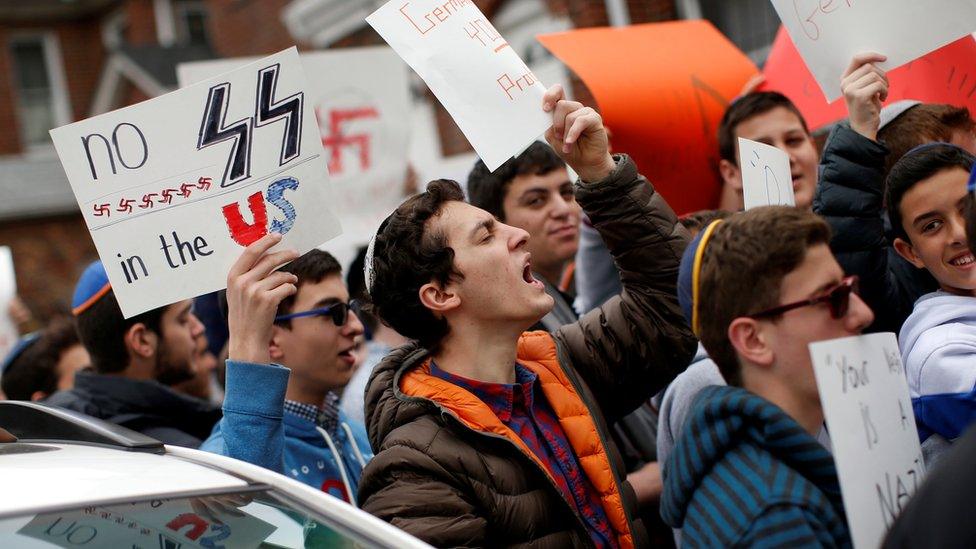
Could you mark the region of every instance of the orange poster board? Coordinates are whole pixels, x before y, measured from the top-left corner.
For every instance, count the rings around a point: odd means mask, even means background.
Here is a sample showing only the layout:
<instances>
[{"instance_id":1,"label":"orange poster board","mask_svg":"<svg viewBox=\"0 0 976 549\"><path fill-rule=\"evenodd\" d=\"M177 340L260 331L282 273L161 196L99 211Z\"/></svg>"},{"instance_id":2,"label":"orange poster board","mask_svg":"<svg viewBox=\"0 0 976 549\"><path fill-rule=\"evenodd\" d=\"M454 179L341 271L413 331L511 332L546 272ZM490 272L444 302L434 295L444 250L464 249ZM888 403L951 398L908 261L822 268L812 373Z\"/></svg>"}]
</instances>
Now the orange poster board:
<instances>
[{"instance_id":1,"label":"orange poster board","mask_svg":"<svg viewBox=\"0 0 976 549\"><path fill-rule=\"evenodd\" d=\"M613 150L631 155L641 171L679 214L716 207L720 196L720 178L718 172L717 126L729 102L758 70L748 58L706 20L686 20L608 28L589 28L538 36L539 41L578 75L594 95L606 125L611 130Z\"/></svg>"},{"instance_id":2,"label":"orange poster board","mask_svg":"<svg viewBox=\"0 0 976 549\"><path fill-rule=\"evenodd\" d=\"M906 99L912 99L932 103L944 103L968 107L971 113L976 114L976 40L970 35L962 38L888 73L889 83L889 94L886 104ZM791 99L803 114L812 130L847 117L847 110L843 98L828 104L826 98L799 54L785 29L781 27L775 40L763 71L767 80L760 89L779 91Z\"/></svg>"}]
</instances>

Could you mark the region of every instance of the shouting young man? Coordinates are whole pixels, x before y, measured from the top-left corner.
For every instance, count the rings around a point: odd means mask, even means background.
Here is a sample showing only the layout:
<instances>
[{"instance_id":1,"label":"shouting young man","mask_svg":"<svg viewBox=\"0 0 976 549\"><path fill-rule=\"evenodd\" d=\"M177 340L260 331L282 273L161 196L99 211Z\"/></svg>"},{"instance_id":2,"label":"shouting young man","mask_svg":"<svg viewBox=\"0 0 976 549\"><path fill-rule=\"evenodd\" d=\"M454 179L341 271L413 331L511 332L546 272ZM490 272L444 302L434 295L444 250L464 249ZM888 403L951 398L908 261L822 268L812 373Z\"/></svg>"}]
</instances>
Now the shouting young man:
<instances>
[{"instance_id":1,"label":"shouting young man","mask_svg":"<svg viewBox=\"0 0 976 549\"><path fill-rule=\"evenodd\" d=\"M367 263L369 291L381 319L418 343L399 348L377 367L366 393L366 415L371 444L378 454L365 470L359 497L364 509L437 546L500 546L505 545L629 547L645 543L642 525L635 518L636 501L606 424L631 411L664 386L689 360L696 344L683 319L675 297L678 264L689 237L671 210L626 155L611 156L601 117L591 109L565 99L557 86L546 94L543 108L554 116L547 139L562 159L579 174L574 196L604 238L621 271L624 291L600 308L553 332L522 333L549 312L554 302L534 275L528 234L463 201L460 187L452 181L438 180L400 206L382 225Z\"/></svg>"}]
</instances>

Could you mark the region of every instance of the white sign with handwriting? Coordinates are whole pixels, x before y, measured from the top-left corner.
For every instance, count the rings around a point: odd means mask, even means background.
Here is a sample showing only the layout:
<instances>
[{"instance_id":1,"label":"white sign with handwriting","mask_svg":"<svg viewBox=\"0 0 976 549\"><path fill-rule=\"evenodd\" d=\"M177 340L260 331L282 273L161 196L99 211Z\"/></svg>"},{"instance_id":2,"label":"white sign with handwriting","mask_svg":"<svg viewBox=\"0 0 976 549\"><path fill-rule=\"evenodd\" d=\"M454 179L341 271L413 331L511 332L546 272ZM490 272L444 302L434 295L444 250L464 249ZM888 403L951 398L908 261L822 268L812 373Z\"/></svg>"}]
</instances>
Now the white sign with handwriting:
<instances>
[{"instance_id":1,"label":"white sign with handwriting","mask_svg":"<svg viewBox=\"0 0 976 549\"><path fill-rule=\"evenodd\" d=\"M305 252L338 235L342 231L332 210L328 171L298 52L293 48L169 94L51 131L52 139L125 317L226 287L226 275L245 247L270 232L284 234L282 245Z\"/></svg>"},{"instance_id":2,"label":"white sign with handwriting","mask_svg":"<svg viewBox=\"0 0 976 549\"><path fill-rule=\"evenodd\" d=\"M404 183L407 176L408 148L410 127L409 69L396 53L386 45L363 48L343 48L325 51L303 52L300 56L309 86L307 90L328 162L334 212L338 215L344 232L323 247L347 266L360 246L367 244L379 225L405 198ZM180 64L177 71L180 86L186 86L208 78L214 74L231 71L252 62L258 58L237 58L202 61Z\"/></svg>"},{"instance_id":3,"label":"white sign with handwriting","mask_svg":"<svg viewBox=\"0 0 976 549\"><path fill-rule=\"evenodd\" d=\"M921 483L925 468L906 378L896 338L893 333L878 333L813 343L809 345L819 392L832 445L852 540L856 548L878 548L886 533Z\"/></svg>"},{"instance_id":4,"label":"white sign with handwriting","mask_svg":"<svg viewBox=\"0 0 976 549\"><path fill-rule=\"evenodd\" d=\"M745 210L760 206L777 205L796 206L789 157L787 153L776 147L739 137L739 164L742 177L744 205Z\"/></svg>"},{"instance_id":5,"label":"white sign with handwriting","mask_svg":"<svg viewBox=\"0 0 976 549\"><path fill-rule=\"evenodd\" d=\"M969 1L944 0L771 0L795 45L822 89L829 102L841 97L840 79L855 53L873 51L889 57L881 68L891 70L933 51L976 30L976 3Z\"/></svg>"},{"instance_id":6,"label":"white sign with handwriting","mask_svg":"<svg viewBox=\"0 0 976 549\"><path fill-rule=\"evenodd\" d=\"M522 150L551 127L551 116L541 109L545 88L512 48L471 0L391 0L365 19L423 79L450 114L488 168L493 170Z\"/></svg>"}]
</instances>

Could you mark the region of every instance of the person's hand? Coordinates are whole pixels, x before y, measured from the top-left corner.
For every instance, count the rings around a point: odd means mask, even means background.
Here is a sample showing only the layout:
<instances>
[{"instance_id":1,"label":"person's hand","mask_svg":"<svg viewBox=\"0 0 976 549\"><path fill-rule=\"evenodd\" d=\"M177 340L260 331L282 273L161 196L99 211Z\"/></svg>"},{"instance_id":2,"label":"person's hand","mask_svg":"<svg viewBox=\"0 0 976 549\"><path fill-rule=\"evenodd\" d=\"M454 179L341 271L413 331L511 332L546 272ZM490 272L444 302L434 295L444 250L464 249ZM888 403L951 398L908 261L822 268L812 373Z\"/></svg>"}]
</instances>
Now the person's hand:
<instances>
[{"instance_id":1,"label":"person's hand","mask_svg":"<svg viewBox=\"0 0 976 549\"><path fill-rule=\"evenodd\" d=\"M663 483L661 467L658 462L649 462L639 469L627 475L627 480L634 489L639 504L644 505L658 502L663 492Z\"/></svg>"},{"instance_id":2,"label":"person's hand","mask_svg":"<svg viewBox=\"0 0 976 549\"><path fill-rule=\"evenodd\" d=\"M601 116L594 110L578 102L566 100L562 86L556 85L547 90L543 102L543 110L553 114L553 125L545 134L546 139L550 145L563 160L573 168L584 182L595 182L604 179L615 169L616 165L610 153L607 133L603 125Z\"/></svg>"},{"instance_id":3,"label":"person's hand","mask_svg":"<svg viewBox=\"0 0 976 549\"><path fill-rule=\"evenodd\" d=\"M871 140L876 141L880 123L880 114L883 101L887 100L889 85L885 71L880 68L875 64L886 61L886 57L878 53L868 52L855 55L841 79L841 88L848 110L851 128L858 133Z\"/></svg>"},{"instance_id":4,"label":"person's hand","mask_svg":"<svg viewBox=\"0 0 976 549\"><path fill-rule=\"evenodd\" d=\"M297 277L290 273L275 271L276 268L299 257L296 250L284 250L273 253L267 252L282 239L281 235L271 233L248 246L231 268L227 280L228 323L229 333L229 360L263 364L270 363L269 344L271 337L273 321L281 301L297 292Z\"/></svg>"},{"instance_id":5,"label":"person's hand","mask_svg":"<svg viewBox=\"0 0 976 549\"><path fill-rule=\"evenodd\" d=\"M201 517L211 522L219 524L224 524L220 517L226 517L228 516L240 518L248 516L238 508L249 505L253 500L252 494L238 494L230 494L211 496L207 496L190 499L190 505L194 512Z\"/></svg>"}]
</instances>

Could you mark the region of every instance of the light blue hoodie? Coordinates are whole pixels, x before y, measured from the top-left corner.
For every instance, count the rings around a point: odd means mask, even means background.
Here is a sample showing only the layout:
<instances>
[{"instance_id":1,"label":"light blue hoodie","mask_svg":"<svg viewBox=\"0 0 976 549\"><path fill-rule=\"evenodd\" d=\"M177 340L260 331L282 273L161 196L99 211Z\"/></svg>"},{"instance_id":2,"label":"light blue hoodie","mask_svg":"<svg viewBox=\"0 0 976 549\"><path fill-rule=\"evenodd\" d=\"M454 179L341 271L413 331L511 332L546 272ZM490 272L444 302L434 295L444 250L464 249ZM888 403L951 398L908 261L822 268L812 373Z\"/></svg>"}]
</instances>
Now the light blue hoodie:
<instances>
[{"instance_id":1,"label":"light blue hoodie","mask_svg":"<svg viewBox=\"0 0 976 549\"><path fill-rule=\"evenodd\" d=\"M334 437L313 422L294 414L283 412L284 401L290 370L279 365L238 362L228 360L223 417L200 449L242 460L286 475L355 505L357 488L365 464L373 457L364 427L339 412L339 426Z\"/></svg>"},{"instance_id":2,"label":"light blue hoodie","mask_svg":"<svg viewBox=\"0 0 976 549\"><path fill-rule=\"evenodd\" d=\"M934 432L949 440L958 437L964 429L976 420L976 329L976 298L952 295L941 290L922 296L915 304L913 311L904 324L899 335L899 342L921 440L927 440Z\"/></svg>"}]
</instances>

